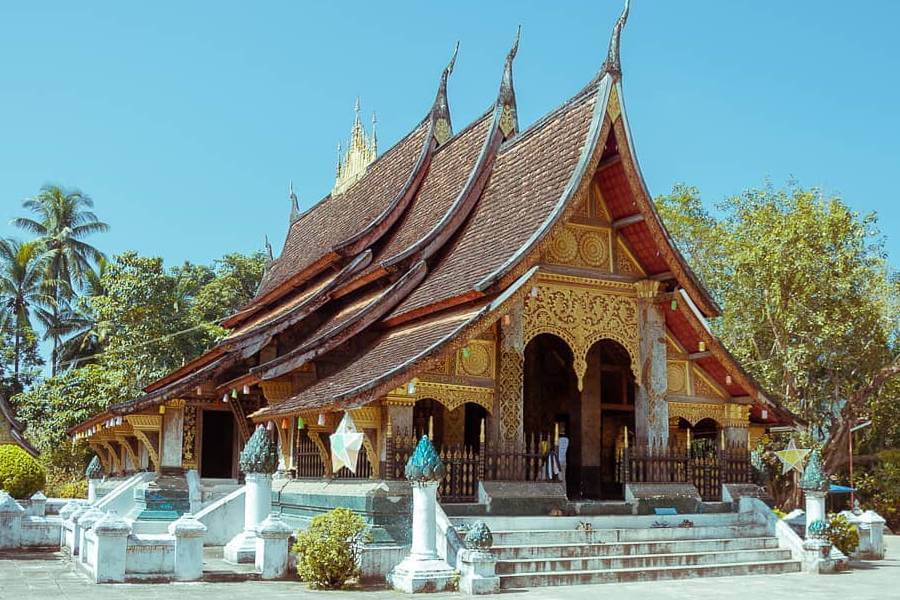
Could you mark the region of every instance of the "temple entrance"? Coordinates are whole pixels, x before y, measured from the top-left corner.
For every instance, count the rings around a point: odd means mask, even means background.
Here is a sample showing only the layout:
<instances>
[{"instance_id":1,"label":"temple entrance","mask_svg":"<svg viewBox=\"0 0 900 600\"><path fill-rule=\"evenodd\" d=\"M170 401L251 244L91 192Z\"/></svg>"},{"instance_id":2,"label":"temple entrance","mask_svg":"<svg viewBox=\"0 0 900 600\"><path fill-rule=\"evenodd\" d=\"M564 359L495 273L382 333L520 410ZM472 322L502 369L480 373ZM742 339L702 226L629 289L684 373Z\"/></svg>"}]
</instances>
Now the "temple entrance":
<instances>
[{"instance_id":1,"label":"temple entrance","mask_svg":"<svg viewBox=\"0 0 900 600\"><path fill-rule=\"evenodd\" d=\"M543 441L551 446L558 431L560 439L568 440L566 452L564 474L568 498L582 497L582 437L581 398L573 365L573 352L563 340L553 334L539 334L529 341L524 351L524 407L523 422L526 442L541 447Z\"/></svg>"},{"instance_id":2,"label":"temple entrance","mask_svg":"<svg viewBox=\"0 0 900 600\"><path fill-rule=\"evenodd\" d=\"M210 410L203 410L202 415L202 435L200 469L201 477L208 478L219 478L228 479L234 476L233 468L234 456L234 422L231 411Z\"/></svg>"},{"instance_id":3,"label":"temple entrance","mask_svg":"<svg viewBox=\"0 0 900 600\"><path fill-rule=\"evenodd\" d=\"M635 428L635 382L631 367L631 359L626 349L614 340L602 340L593 345L587 356L588 367L582 395L583 413L583 475L587 481L582 490L584 497L607 499L624 499L624 488L621 471L622 452L629 444L633 445Z\"/></svg>"}]
</instances>

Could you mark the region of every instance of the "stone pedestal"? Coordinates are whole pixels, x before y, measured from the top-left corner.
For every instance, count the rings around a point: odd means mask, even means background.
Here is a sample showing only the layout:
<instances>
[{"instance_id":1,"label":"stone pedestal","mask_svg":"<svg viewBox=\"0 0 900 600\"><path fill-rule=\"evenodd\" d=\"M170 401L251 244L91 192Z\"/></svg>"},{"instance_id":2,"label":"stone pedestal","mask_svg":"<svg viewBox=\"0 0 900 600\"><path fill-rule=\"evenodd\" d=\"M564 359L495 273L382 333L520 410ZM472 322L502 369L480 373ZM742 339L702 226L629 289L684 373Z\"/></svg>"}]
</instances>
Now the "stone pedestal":
<instances>
[{"instance_id":1,"label":"stone pedestal","mask_svg":"<svg viewBox=\"0 0 900 600\"><path fill-rule=\"evenodd\" d=\"M179 581L194 581L202 578L203 568L203 539L208 527L193 517L191 513L187 513L168 526L169 534L175 536L174 578Z\"/></svg>"},{"instance_id":2,"label":"stone pedestal","mask_svg":"<svg viewBox=\"0 0 900 600\"><path fill-rule=\"evenodd\" d=\"M19 547L21 543L21 527L22 519L25 514L25 510L7 492L0 492L0 550L6 550L15 549Z\"/></svg>"},{"instance_id":3,"label":"stone pedestal","mask_svg":"<svg viewBox=\"0 0 900 600\"><path fill-rule=\"evenodd\" d=\"M491 552L484 550L476 550L464 549L458 556L458 564L460 572L459 591L463 593L473 595L498 593L500 588L500 580L496 573L496 558Z\"/></svg>"},{"instance_id":4,"label":"stone pedestal","mask_svg":"<svg viewBox=\"0 0 900 600\"><path fill-rule=\"evenodd\" d=\"M811 574L818 574L831 573L836 570L836 561L831 558L831 554L832 544L826 540L815 538L811 538L804 541L803 547L804 553L802 564L804 571Z\"/></svg>"},{"instance_id":5,"label":"stone pedestal","mask_svg":"<svg viewBox=\"0 0 900 600\"><path fill-rule=\"evenodd\" d=\"M71 518L72 528L67 534L67 544L73 557L79 554L82 535L81 532L80 520L83 514L95 509L90 505L84 505L73 511Z\"/></svg>"},{"instance_id":6,"label":"stone pedestal","mask_svg":"<svg viewBox=\"0 0 900 600\"><path fill-rule=\"evenodd\" d=\"M390 577L393 588L409 593L442 591L449 588L455 574L453 569L438 557L436 547L436 499L437 481L412 481L413 501L412 542L410 553L392 572Z\"/></svg>"},{"instance_id":7,"label":"stone pedestal","mask_svg":"<svg viewBox=\"0 0 900 600\"><path fill-rule=\"evenodd\" d=\"M270 515L258 525L256 532L256 543L255 566L262 579L278 579L284 577L287 571L289 554L289 539L294 531L276 515Z\"/></svg>"},{"instance_id":8,"label":"stone pedestal","mask_svg":"<svg viewBox=\"0 0 900 600\"><path fill-rule=\"evenodd\" d=\"M806 523L805 534L807 538L811 538L810 531L810 526L814 521L826 521L825 500L827 492L823 491L809 490L804 490L806 510L805 509Z\"/></svg>"},{"instance_id":9,"label":"stone pedestal","mask_svg":"<svg viewBox=\"0 0 900 600\"><path fill-rule=\"evenodd\" d=\"M40 490L30 497L31 504L31 508L30 512L31 516L44 517L46 514L46 506L47 498Z\"/></svg>"},{"instance_id":10,"label":"stone pedestal","mask_svg":"<svg viewBox=\"0 0 900 600\"><path fill-rule=\"evenodd\" d=\"M81 514L78 519L79 531L79 542L78 546L82 550L79 555L80 562L87 564L91 557L85 549L87 548L86 539L90 531L98 521L105 517L106 513L95 508L91 508Z\"/></svg>"},{"instance_id":11,"label":"stone pedestal","mask_svg":"<svg viewBox=\"0 0 900 600\"><path fill-rule=\"evenodd\" d=\"M872 560L880 560L885 557L884 536L885 519L872 510L862 512L842 511L842 515L846 517L850 523L856 526L859 536L859 546L853 554L853 558Z\"/></svg>"},{"instance_id":12,"label":"stone pedestal","mask_svg":"<svg viewBox=\"0 0 900 600\"><path fill-rule=\"evenodd\" d=\"M227 561L235 563L251 563L255 562L256 542L256 527L271 513L272 475L263 473L250 473L246 475L245 491L244 530L230 541L225 547L224 557Z\"/></svg>"},{"instance_id":13,"label":"stone pedestal","mask_svg":"<svg viewBox=\"0 0 900 600\"><path fill-rule=\"evenodd\" d=\"M91 535L96 537L96 542L92 548L93 555L89 561L93 566L95 583L123 582L125 578L127 539L131 532L131 526L114 512L111 512L93 524Z\"/></svg>"}]
</instances>

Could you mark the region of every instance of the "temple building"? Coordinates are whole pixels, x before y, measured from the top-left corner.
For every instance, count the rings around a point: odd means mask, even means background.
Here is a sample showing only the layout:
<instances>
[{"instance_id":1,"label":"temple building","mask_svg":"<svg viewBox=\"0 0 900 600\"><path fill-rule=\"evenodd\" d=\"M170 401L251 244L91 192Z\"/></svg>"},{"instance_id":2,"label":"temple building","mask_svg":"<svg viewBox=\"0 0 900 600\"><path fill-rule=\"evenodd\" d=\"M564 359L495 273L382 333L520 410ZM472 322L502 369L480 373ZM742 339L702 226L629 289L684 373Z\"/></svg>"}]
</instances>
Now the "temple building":
<instances>
[{"instance_id":1,"label":"temple building","mask_svg":"<svg viewBox=\"0 0 900 600\"><path fill-rule=\"evenodd\" d=\"M7 444L17 445L34 457L38 457L39 451L27 440L23 434L25 428L24 424L17 420L15 413L4 394L0 393L0 445Z\"/></svg>"},{"instance_id":2,"label":"temple building","mask_svg":"<svg viewBox=\"0 0 900 600\"><path fill-rule=\"evenodd\" d=\"M303 212L291 187L290 229L280 253L269 262L255 299L225 322L231 333L201 356L149 385L142 396L115 406L70 430L94 448L108 474L147 470L175 478L196 469L201 479L239 479L238 454L258 424L264 424L279 443L282 510L290 514L287 490L303 490L292 509L299 515L351 501L347 497L405 493L402 468L418 437L428 433L446 462L448 472L439 490L441 504L482 503L505 493L532 493L561 501L625 500L629 484L666 482L694 486L703 500L720 500L722 484L750 481L750 447L769 427L793 425L795 418L768 396L714 335L707 321L720 315L720 307L688 265L661 221L641 173L625 107L618 48L625 15L617 23L605 59L581 90L525 129L520 127L513 76L518 34L502 65L497 90L480 117L454 128L447 89L457 52L439 75L434 101L396 144L378 154L374 130L367 132L357 111L349 142L341 148L333 191ZM364 438L355 469L333 471L329 436L347 413ZM528 487L495 486L491 482L528 483Z\"/></svg>"}]
</instances>

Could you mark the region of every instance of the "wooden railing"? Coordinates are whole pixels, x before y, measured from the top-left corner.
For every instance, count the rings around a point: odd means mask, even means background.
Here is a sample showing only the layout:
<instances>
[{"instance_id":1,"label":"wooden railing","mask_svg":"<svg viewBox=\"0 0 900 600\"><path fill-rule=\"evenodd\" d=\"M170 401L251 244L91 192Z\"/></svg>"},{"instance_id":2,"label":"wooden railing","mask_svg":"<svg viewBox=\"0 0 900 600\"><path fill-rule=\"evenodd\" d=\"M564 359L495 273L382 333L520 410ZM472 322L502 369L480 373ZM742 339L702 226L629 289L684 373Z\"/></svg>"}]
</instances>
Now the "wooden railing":
<instances>
[{"instance_id":1,"label":"wooden railing","mask_svg":"<svg viewBox=\"0 0 900 600\"><path fill-rule=\"evenodd\" d=\"M617 467L618 479L621 483L692 483L698 490L702 499L708 501L720 500L722 483L749 483L754 480L749 451L744 447L737 444L724 447L690 448L683 447L660 448L634 447L621 449L617 458Z\"/></svg>"}]
</instances>

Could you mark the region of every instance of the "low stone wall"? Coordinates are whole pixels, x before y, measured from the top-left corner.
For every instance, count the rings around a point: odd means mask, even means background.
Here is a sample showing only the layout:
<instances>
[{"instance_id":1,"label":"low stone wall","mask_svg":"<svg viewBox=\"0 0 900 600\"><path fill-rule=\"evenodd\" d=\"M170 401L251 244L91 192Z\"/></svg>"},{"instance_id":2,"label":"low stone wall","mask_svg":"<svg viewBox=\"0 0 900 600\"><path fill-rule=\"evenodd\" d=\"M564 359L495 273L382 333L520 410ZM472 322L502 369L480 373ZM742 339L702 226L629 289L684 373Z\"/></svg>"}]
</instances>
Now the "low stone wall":
<instances>
[{"instance_id":1,"label":"low stone wall","mask_svg":"<svg viewBox=\"0 0 900 600\"><path fill-rule=\"evenodd\" d=\"M61 540L62 521L58 515L46 515L48 500L41 492L36 493L30 500L18 502L5 492L0 492L0 550L12 550L22 548L58 548ZM57 502L51 504L56 507Z\"/></svg>"}]
</instances>

